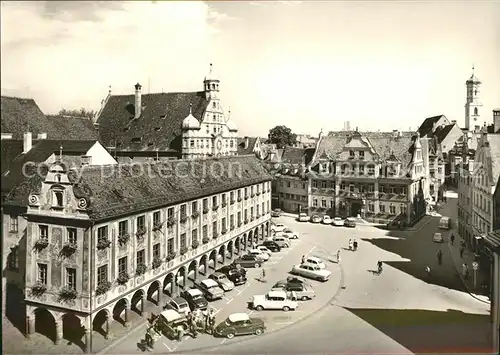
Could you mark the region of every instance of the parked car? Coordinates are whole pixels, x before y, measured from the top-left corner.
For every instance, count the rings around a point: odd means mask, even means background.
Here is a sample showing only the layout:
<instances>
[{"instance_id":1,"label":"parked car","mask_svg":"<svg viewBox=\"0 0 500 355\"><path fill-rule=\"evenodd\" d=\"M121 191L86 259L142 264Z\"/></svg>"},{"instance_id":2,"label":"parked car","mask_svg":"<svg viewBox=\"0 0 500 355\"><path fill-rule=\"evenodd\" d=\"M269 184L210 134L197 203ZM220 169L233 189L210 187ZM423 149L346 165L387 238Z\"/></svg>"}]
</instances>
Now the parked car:
<instances>
[{"instance_id":1,"label":"parked car","mask_svg":"<svg viewBox=\"0 0 500 355\"><path fill-rule=\"evenodd\" d=\"M266 253L265 253L260 250L256 248L257 249L252 249L248 251L248 254L256 256L259 259L263 261L265 261L269 260L270 256Z\"/></svg>"},{"instance_id":2,"label":"parked car","mask_svg":"<svg viewBox=\"0 0 500 355\"><path fill-rule=\"evenodd\" d=\"M260 250L260 251L269 255L270 258L272 254L272 251L267 248L267 247L263 245L259 245L255 247L257 248L256 249Z\"/></svg>"},{"instance_id":3,"label":"parked car","mask_svg":"<svg viewBox=\"0 0 500 355\"><path fill-rule=\"evenodd\" d=\"M213 333L217 336L221 336L230 339L237 335L241 335L252 334L259 335L263 334L266 329L266 327L263 320L259 318L250 318L247 313L233 313L226 318L226 320L217 325Z\"/></svg>"},{"instance_id":4,"label":"parked car","mask_svg":"<svg viewBox=\"0 0 500 355\"><path fill-rule=\"evenodd\" d=\"M278 282L273 286L272 290L277 290L281 289L289 293L294 297L299 300L303 300L303 301L312 299L316 296L312 286L306 284L300 283L289 283L286 279Z\"/></svg>"},{"instance_id":5,"label":"parked car","mask_svg":"<svg viewBox=\"0 0 500 355\"><path fill-rule=\"evenodd\" d=\"M202 291L198 290L200 289L193 288L183 292L181 295L188 303L192 312L193 311L200 309L201 310L206 310L208 306L208 302L203 295Z\"/></svg>"},{"instance_id":6,"label":"parked car","mask_svg":"<svg viewBox=\"0 0 500 355\"><path fill-rule=\"evenodd\" d=\"M314 223L321 223L322 219L321 217L317 215L313 215L311 218L311 222Z\"/></svg>"},{"instance_id":7,"label":"parked car","mask_svg":"<svg viewBox=\"0 0 500 355\"><path fill-rule=\"evenodd\" d=\"M174 310L180 314L186 315L191 312L191 310L189 304L187 300L181 297L175 297L168 302L164 308L165 309L170 309Z\"/></svg>"},{"instance_id":8,"label":"parked car","mask_svg":"<svg viewBox=\"0 0 500 355\"><path fill-rule=\"evenodd\" d=\"M281 232L287 228L283 223L279 223L271 225L271 231L277 233Z\"/></svg>"},{"instance_id":9,"label":"parked car","mask_svg":"<svg viewBox=\"0 0 500 355\"><path fill-rule=\"evenodd\" d=\"M224 274L220 272L215 272L209 276L209 279L214 280L225 292L233 290L235 286L233 282Z\"/></svg>"},{"instance_id":10,"label":"parked car","mask_svg":"<svg viewBox=\"0 0 500 355\"><path fill-rule=\"evenodd\" d=\"M326 215L324 215L322 221L323 224L331 224L332 222L332 218L331 220L330 216Z\"/></svg>"},{"instance_id":11,"label":"parked car","mask_svg":"<svg viewBox=\"0 0 500 355\"><path fill-rule=\"evenodd\" d=\"M202 281L195 280L194 283L195 287L196 287L202 291L207 300L212 301L219 299L220 299L224 296L224 292L217 282L211 279L200 280Z\"/></svg>"},{"instance_id":12,"label":"parked car","mask_svg":"<svg viewBox=\"0 0 500 355\"><path fill-rule=\"evenodd\" d=\"M298 306L298 302L290 299L288 296L286 291L280 290L273 290L264 295L257 295L253 296L252 302L252 307L257 310L260 311L267 309L274 310L280 309L284 311L295 310Z\"/></svg>"},{"instance_id":13,"label":"parked car","mask_svg":"<svg viewBox=\"0 0 500 355\"><path fill-rule=\"evenodd\" d=\"M326 267L326 266L322 259L319 258L314 256L310 256L305 258L305 263L312 264L317 266L321 269L325 269Z\"/></svg>"},{"instance_id":14,"label":"parked car","mask_svg":"<svg viewBox=\"0 0 500 355\"><path fill-rule=\"evenodd\" d=\"M336 218L333 218L332 224L335 226L344 226L344 221L343 219L339 217L334 217Z\"/></svg>"},{"instance_id":15,"label":"parked car","mask_svg":"<svg viewBox=\"0 0 500 355\"><path fill-rule=\"evenodd\" d=\"M287 228L282 232L278 235L283 236L284 236L290 239L299 239L299 235L298 232L295 232L290 229Z\"/></svg>"},{"instance_id":16,"label":"parked car","mask_svg":"<svg viewBox=\"0 0 500 355\"><path fill-rule=\"evenodd\" d=\"M281 248L289 248L291 244L289 239L283 236L275 236L273 239L274 242L278 244Z\"/></svg>"},{"instance_id":17,"label":"parked car","mask_svg":"<svg viewBox=\"0 0 500 355\"><path fill-rule=\"evenodd\" d=\"M283 215L283 213L281 209L277 208L271 211L271 217L279 217Z\"/></svg>"},{"instance_id":18,"label":"parked car","mask_svg":"<svg viewBox=\"0 0 500 355\"><path fill-rule=\"evenodd\" d=\"M302 284L311 286L310 282L302 278L301 278L294 276L288 276L286 280L287 283L292 284L298 284L302 285Z\"/></svg>"},{"instance_id":19,"label":"parked car","mask_svg":"<svg viewBox=\"0 0 500 355\"><path fill-rule=\"evenodd\" d=\"M433 238L433 242L439 243L443 243L444 241L442 234L438 232L435 232Z\"/></svg>"},{"instance_id":20,"label":"parked car","mask_svg":"<svg viewBox=\"0 0 500 355\"><path fill-rule=\"evenodd\" d=\"M233 263L236 265L241 265L241 267L245 267L249 268L254 267L256 268L261 266L263 262L263 260L259 259L255 256L250 254L245 254L247 255L244 255L239 258L235 259Z\"/></svg>"},{"instance_id":21,"label":"parked car","mask_svg":"<svg viewBox=\"0 0 500 355\"><path fill-rule=\"evenodd\" d=\"M451 229L451 218L447 217L441 217L440 221L439 222L439 227L440 229L444 229L448 230Z\"/></svg>"},{"instance_id":22,"label":"parked car","mask_svg":"<svg viewBox=\"0 0 500 355\"><path fill-rule=\"evenodd\" d=\"M275 252L280 252L281 250L281 248L275 241L271 240L266 240L260 245L264 246L270 250L270 251Z\"/></svg>"},{"instance_id":23,"label":"parked car","mask_svg":"<svg viewBox=\"0 0 500 355\"><path fill-rule=\"evenodd\" d=\"M300 213L297 219L300 222L308 222L310 219L310 217L305 213Z\"/></svg>"},{"instance_id":24,"label":"parked car","mask_svg":"<svg viewBox=\"0 0 500 355\"><path fill-rule=\"evenodd\" d=\"M291 274L294 274L324 282L328 280L331 276L331 272L325 269L322 269L318 266L311 264L304 263L304 264L295 265L291 270Z\"/></svg>"},{"instance_id":25,"label":"parked car","mask_svg":"<svg viewBox=\"0 0 500 355\"><path fill-rule=\"evenodd\" d=\"M220 272L226 275L230 281L231 281L236 285L240 285L245 284L247 280L246 275L246 271L243 267L238 267L234 264L232 264L224 266L217 270L217 272Z\"/></svg>"},{"instance_id":26,"label":"parked car","mask_svg":"<svg viewBox=\"0 0 500 355\"><path fill-rule=\"evenodd\" d=\"M356 219L352 217L349 217L344 220L344 226L347 227L353 228L356 227Z\"/></svg>"}]
</instances>

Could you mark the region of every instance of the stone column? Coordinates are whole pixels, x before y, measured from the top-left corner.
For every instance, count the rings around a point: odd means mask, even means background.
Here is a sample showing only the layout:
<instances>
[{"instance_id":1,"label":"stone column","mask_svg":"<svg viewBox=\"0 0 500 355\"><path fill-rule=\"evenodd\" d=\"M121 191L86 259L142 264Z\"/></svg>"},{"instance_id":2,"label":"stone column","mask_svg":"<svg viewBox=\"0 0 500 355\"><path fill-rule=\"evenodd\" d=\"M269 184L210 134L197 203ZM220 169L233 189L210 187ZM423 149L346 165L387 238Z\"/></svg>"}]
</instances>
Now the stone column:
<instances>
[{"instance_id":1,"label":"stone column","mask_svg":"<svg viewBox=\"0 0 500 355\"><path fill-rule=\"evenodd\" d=\"M140 308L141 316L147 318L148 316L148 312L144 310L146 309L145 308L146 297L145 293L140 301L141 303Z\"/></svg>"},{"instance_id":2,"label":"stone column","mask_svg":"<svg viewBox=\"0 0 500 355\"><path fill-rule=\"evenodd\" d=\"M221 259L221 261L224 266L226 259L226 251L225 249L221 256L222 261Z\"/></svg>"},{"instance_id":3,"label":"stone column","mask_svg":"<svg viewBox=\"0 0 500 355\"><path fill-rule=\"evenodd\" d=\"M104 324L105 339L110 339L111 337L110 330L110 326L109 321L110 323L110 319L109 315L106 315L105 321ZM86 334L87 336L87 333Z\"/></svg>"},{"instance_id":4,"label":"stone column","mask_svg":"<svg viewBox=\"0 0 500 355\"><path fill-rule=\"evenodd\" d=\"M204 267L205 265L204 272L205 276L208 275L209 271L209 258L207 258L209 257L205 258Z\"/></svg>"},{"instance_id":5,"label":"stone column","mask_svg":"<svg viewBox=\"0 0 500 355\"><path fill-rule=\"evenodd\" d=\"M125 308L124 314L125 326L128 327L130 326L130 306L127 306L127 308Z\"/></svg>"},{"instance_id":6,"label":"stone column","mask_svg":"<svg viewBox=\"0 0 500 355\"><path fill-rule=\"evenodd\" d=\"M90 353L92 352L91 339L91 329L87 329L86 327L85 332L85 337L84 352L86 353ZM107 337L107 330L106 332L106 339ZM106 319L106 323L107 325L107 321Z\"/></svg>"},{"instance_id":7,"label":"stone column","mask_svg":"<svg viewBox=\"0 0 500 355\"><path fill-rule=\"evenodd\" d=\"M158 300L158 306L163 307L163 299L164 293L163 288L163 284L160 284L159 288L158 289L158 297L157 302Z\"/></svg>"},{"instance_id":8,"label":"stone column","mask_svg":"<svg viewBox=\"0 0 500 355\"><path fill-rule=\"evenodd\" d=\"M174 275L171 284L171 296L174 297L175 297L176 294L178 289L177 284L177 275Z\"/></svg>"},{"instance_id":9,"label":"stone column","mask_svg":"<svg viewBox=\"0 0 500 355\"><path fill-rule=\"evenodd\" d=\"M63 327L62 320L59 320L55 322L56 331L56 335L55 344L57 345L61 343L63 336Z\"/></svg>"},{"instance_id":10,"label":"stone column","mask_svg":"<svg viewBox=\"0 0 500 355\"><path fill-rule=\"evenodd\" d=\"M29 338L30 338L31 335L35 333L35 316L27 316L26 319L26 337Z\"/></svg>"}]
</instances>

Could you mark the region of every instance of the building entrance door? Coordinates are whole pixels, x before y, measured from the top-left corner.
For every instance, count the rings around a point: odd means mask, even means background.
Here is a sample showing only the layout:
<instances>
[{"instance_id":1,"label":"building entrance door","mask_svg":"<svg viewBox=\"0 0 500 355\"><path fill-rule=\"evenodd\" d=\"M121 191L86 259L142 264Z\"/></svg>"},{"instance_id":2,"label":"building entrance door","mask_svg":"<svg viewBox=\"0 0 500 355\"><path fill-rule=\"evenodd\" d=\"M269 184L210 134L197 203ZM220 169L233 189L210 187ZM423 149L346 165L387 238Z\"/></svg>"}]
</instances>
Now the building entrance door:
<instances>
[{"instance_id":1,"label":"building entrance door","mask_svg":"<svg viewBox=\"0 0 500 355\"><path fill-rule=\"evenodd\" d=\"M357 217L358 214L361 215L361 211L362 203L358 201L353 201L351 204L351 217Z\"/></svg>"}]
</instances>

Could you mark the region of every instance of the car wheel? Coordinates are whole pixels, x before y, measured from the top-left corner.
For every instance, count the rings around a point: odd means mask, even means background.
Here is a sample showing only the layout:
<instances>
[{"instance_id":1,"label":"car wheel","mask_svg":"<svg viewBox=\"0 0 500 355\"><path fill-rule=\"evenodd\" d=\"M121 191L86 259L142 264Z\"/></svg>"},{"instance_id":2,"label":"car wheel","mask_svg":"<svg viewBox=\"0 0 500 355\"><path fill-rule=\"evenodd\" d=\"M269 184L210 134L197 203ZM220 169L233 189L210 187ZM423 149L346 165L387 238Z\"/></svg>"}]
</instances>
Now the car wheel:
<instances>
[{"instance_id":1,"label":"car wheel","mask_svg":"<svg viewBox=\"0 0 500 355\"><path fill-rule=\"evenodd\" d=\"M282 310L285 312L287 312L291 309L287 306L284 306Z\"/></svg>"},{"instance_id":2,"label":"car wheel","mask_svg":"<svg viewBox=\"0 0 500 355\"><path fill-rule=\"evenodd\" d=\"M259 263L255 263L254 266L256 268L257 268L261 265Z\"/></svg>"},{"instance_id":3,"label":"car wheel","mask_svg":"<svg viewBox=\"0 0 500 355\"><path fill-rule=\"evenodd\" d=\"M259 305L254 308L258 311L263 311L264 310L263 306Z\"/></svg>"},{"instance_id":4,"label":"car wheel","mask_svg":"<svg viewBox=\"0 0 500 355\"><path fill-rule=\"evenodd\" d=\"M231 339L236 335L232 332L230 332L226 334L226 338L229 339Z\"/></svg>"},{"instance_id":5,"label":"car wheel","mask_svg":"<svg viewBox=\"0 0 500 355\"><path fill-rule=\"evenodd\" d=\"M302 296L301 300L303 301L307 301L309 298L306 296Z\"/></svg>"},{"instance_id":6,"label":"car wheel","mask_svg":"<svg viewBox=\"0 0 500 355\"><path fill-rule=\"evenodd\" d=\"M263 334L263 329L259 328L255 330L255 335L259 335Z\"/></svg>"}]
</instances>

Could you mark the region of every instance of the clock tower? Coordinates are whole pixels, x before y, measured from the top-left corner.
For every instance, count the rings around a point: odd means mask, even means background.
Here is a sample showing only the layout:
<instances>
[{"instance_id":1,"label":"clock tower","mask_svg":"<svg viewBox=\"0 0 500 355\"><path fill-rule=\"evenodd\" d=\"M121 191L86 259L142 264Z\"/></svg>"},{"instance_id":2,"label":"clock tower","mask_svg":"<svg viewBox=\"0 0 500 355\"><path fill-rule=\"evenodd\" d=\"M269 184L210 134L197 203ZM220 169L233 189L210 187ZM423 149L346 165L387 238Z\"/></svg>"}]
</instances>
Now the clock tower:
<instances>
[{"instance_id":1,"label":"clock tower","mask_svg":"<svg viewBox=\"0 0 500 355\"><path fill-rule=\"evenodd\" d=\"M474 65L472 68L472 75L466 82L466 93L465 116L465 129L470 130L475 124L479 120L482 108L482 105L479 98L481 81L475 76L474 71Z\"/></svg>"}]
</instances>

